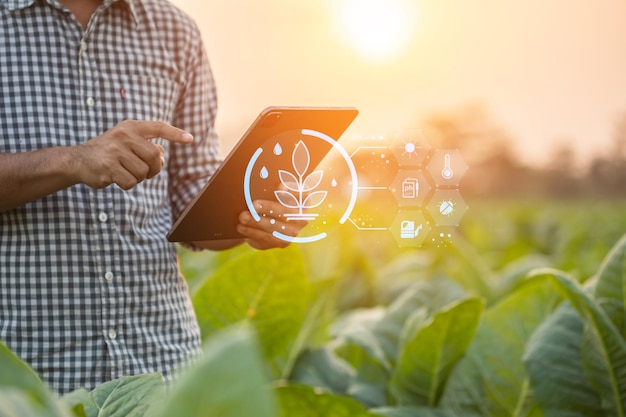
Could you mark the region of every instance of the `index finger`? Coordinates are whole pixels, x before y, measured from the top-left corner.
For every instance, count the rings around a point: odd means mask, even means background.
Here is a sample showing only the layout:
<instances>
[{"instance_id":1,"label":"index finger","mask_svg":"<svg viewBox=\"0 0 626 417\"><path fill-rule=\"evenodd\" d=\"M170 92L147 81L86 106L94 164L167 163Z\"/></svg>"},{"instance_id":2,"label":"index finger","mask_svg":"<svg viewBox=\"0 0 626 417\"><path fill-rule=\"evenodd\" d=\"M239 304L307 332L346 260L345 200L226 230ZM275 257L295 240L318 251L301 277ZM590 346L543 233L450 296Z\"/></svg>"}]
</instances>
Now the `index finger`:
<instances>
[{"instance_id":1,"label":"index finger","mask_svg":"<svg viewBox=\"0 0 626 417\"><path fill-rule=\"evenodd\" d=\"M193 140L193 135L186 131L173 126L167 123L159 121L128 121L139 135L140 135L146 139L150 139L160 137L172 142L184 144L190 144Z\"/></svg>"}]
</instances>

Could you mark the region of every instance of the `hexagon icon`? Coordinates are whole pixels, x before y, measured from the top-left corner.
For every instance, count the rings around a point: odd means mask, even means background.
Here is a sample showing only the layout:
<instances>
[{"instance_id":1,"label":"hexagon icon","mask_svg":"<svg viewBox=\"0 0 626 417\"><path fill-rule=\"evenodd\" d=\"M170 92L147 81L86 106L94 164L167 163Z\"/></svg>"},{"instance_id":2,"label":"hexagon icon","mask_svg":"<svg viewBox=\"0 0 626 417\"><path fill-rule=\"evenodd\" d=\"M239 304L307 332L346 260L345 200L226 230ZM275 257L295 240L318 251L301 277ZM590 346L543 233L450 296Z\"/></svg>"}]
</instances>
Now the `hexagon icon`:
<instances>
[{"instance_id":1,"label":"hexagon icon","mask_svg":"<svg viewBox=\"0 0 626 417\"><path fill-rule=\"evenodd\" d=\"M437 226L457 226L468 208L468 206L461 196L459 190L445 190L438 189L434 193L427 206L428 211Z\"/></svg>"},{"instance_id":2,"label":"hexagon icon","mask_svg":"<svg viewBox=\"0 0 626 417\"><path fill-rule=\"evenodd\" d=\"M360 187L386 187L389 185L397 171L398 167L397 161L386 146L360 146L352 152L351 158L355 167Z\"/></svg>"},{"instance_id":3,"label":"hexagon icon","mask_svg":"<svg viewBox=\"0 0 626 417\"><path fill-rule=\"evenodd\" d=\"M430 232L431 228L430 225L420 210L400 210L391 225L390 231L400 247L420 247Z\"/></svg>"},{"instance_id":4,"label":"hexagon icon","mask_svg":"<svg viewBox=\"0 0 626 417\"><path fill-rule=\"evenodd\" d=\"M397 161L399 166L421 166L431 149L431 147L426 138L420 130L409 130L396 133L391 144L391 149Z\"/></svg>"},{"instance_id":5,"label":"hexagon icon","mask_svg":"<svg viewBox=\"0 0 626 417\"><path fill-rule=\"evenodd\" d=\"M412 170L400 169L391 184L389 188L396 199L399 207L416 207L421 206L433 188L426 176L421 170Z\"/></svg>"},{"instance_id":6,"label":"hexagon icon","mask_svg":"<svg viewBox=\"0 0 626 417\"><path fill-rule=\"evenodd\" d=\"M468 168L468 166L462 157L458 149L437 149L434 152L428 163L427 168L436 185L439 186L458 186Z\"/></svg>"}]
</instances>

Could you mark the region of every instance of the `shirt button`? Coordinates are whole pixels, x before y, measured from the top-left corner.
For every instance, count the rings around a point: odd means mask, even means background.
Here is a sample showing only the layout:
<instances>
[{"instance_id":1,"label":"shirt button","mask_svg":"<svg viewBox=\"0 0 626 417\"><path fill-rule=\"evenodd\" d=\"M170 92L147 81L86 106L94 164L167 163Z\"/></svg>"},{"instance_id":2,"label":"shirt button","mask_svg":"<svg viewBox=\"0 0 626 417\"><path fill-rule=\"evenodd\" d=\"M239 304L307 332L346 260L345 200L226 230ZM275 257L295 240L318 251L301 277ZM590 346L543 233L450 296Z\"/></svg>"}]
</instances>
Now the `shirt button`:
<instances>
[{"instance_id":1,"label":"shirt button","mask_svg":"<svg viewBox=\"0 0 626 417\"><path fill-rule=\"evenodd\" d=\"M105 280L110 282L111 281L114 279L114 275L111 271L107 271L104 276Z\"/></svg>"},{"instance_id":2,"label":"shirt button","mask_svg":"<svg viewBox=\"0 0 626 417\"><path fill-rule=\"evenodd\" d=\"M103 212L100 212L98 216L98 220L102 223L103 223L107 222L108 218L107 214Z\"/></svg>"},{"instance_id":3,"label":"shirt button","mask_svg":"<svg viewBox=\"0 0 626 417\"><path fill-rule=\"evenodd\" d=\"M108 335L109 339L116 339L117 335L116 331L114 329L110 329L108 332Z\"/></svg>"},{"instance_id":4,"label":"shirt button","mask_svg":"<svg viewBox=\"0 0 626 417\"><path fill-rule=\"evenodd\" d=\"M85 41L81 41L80 44L80 50L81 52L85 52L86 51L88 46L86 42Z\"/></svg>"},{"instance_id":5,"label":"shirt button","mask_svg":"<svg viewBox=\"0 0 626 417\"><path fill-rule=\"evenodd\" d=\"M88 108L93 108L95 101L93 97L88 97L86 100L86 104Z\"/></svg>"}]
</instances>

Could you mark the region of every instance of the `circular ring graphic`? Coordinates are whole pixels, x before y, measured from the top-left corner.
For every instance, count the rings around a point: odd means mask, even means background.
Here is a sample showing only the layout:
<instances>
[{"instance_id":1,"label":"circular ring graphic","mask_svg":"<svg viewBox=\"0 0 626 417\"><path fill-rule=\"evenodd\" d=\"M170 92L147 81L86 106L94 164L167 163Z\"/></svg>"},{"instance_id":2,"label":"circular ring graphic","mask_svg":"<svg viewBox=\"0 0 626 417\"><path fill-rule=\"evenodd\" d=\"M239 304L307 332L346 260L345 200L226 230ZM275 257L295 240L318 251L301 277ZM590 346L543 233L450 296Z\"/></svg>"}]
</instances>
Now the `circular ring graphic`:
<instances>
[{"instance_id":1,"label":"circular ring graphic","mask_svg":"<svg viewBox=\"0 0 626 417\"><path fill-rule=\"evenodd\" d=\"M330 137L318 131L307 129L302 129L301 134L308 136L312 136L328 143L341 155L349 169L352 183L350 200L346 209L338 222L341 224L348 220L351 213L356 203L358 191L358 179L355 167L350 157L343 147ZM252 171L258 159L264 151L260 146L255 152L247 165L244 177L244 197L248 208L255 221L259 222L261 218L253 205L250 187ZM317 241L324 238L328 235L324 232L313 236L305 237L294 237L286 235L277 231L273 231L273 236L284 241L296 243L308 243Z\"/></svg>"}]
</instances>

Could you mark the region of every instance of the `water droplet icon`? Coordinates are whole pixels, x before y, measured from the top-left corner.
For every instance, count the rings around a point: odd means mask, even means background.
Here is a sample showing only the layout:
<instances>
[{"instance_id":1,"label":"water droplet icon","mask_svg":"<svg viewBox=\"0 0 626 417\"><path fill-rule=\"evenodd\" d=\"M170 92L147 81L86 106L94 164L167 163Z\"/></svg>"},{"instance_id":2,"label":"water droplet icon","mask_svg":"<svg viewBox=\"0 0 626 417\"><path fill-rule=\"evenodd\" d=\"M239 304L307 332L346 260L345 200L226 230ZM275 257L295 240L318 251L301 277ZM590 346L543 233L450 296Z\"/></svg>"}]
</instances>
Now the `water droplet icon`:
<instances>
[{"instance_id":1,"label":"water droplet icon","mask_svg":"<svg viewBox=\"0 0 626 417\"><path fill-rule=\"evenodd\" d=\"M283 151L282 148L279 143L277 143L274 148L273 151L274 154L278 156L279 155L281 155Z\"/></svg>"},{"instance_id":2,"label":"water droplet icon","mask_svg":"<svg viewBox=\"0 0 626 417\"><path fill-rule=\"evenodd\" d=\"M260 172L260 177L264 179L267 179L269 177L269 173L267 168L264 166L263 166Z\"/></svg>"},{"instance_id":3,"label":"water droplet icon","mask_svg":"<svg viewBox=\"0 0 626 417\"><path fill-rule=\"evenodd\" d=\"M331 182L331 186L334 187L336 187L338 185L337 180L333 178Z\"/></svg>"}]
</instances>

